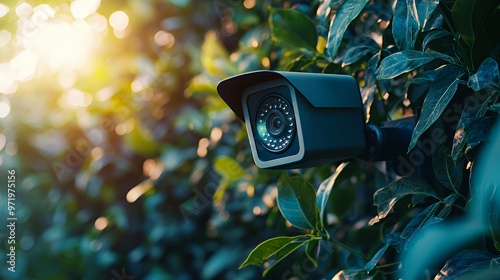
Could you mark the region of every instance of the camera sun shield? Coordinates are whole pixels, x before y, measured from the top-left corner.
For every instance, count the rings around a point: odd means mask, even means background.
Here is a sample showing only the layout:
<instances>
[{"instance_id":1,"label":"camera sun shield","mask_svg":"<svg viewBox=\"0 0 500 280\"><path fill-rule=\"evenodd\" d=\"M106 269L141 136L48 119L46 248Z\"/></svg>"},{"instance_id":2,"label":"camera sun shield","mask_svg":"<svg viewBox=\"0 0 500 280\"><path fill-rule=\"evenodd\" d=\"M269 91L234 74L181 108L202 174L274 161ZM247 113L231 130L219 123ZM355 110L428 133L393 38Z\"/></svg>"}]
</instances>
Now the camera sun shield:
<instances>
[{"instance_id":1,"label":"camera sun shield","mask_svg":"<svg viewBox=\"0 0 500 280\"><path fill-rule=\"evenodd\" d=\"M357 156L364 150L365 144L363 107L357 83L353 77L345 75L284 72L263 70L251 72L231 77L220 82L217 88L219 94L240 119L245 121L254 160L258 167L274 169L304 168L326 164L343 159Z\"/></svg>"}]
</instances>

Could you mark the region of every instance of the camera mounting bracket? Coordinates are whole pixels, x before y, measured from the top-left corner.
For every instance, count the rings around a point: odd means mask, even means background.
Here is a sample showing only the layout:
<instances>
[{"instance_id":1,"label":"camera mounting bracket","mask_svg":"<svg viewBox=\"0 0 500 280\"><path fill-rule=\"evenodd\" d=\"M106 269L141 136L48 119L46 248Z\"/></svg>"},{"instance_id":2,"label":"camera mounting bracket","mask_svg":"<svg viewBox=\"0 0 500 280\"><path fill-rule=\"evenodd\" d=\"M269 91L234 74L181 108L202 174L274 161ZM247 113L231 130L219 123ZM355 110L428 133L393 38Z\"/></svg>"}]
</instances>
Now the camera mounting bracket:
<instances>
[{"instance_id":1,"label":"camera mounting bracket","mask_svg":"<svg viewBox=\"0 0 500 280\"><path fill-rule=\"evenodd\" d=\"M401 156L406 155L407 151L416 122L416 117L414 116L386 122L379 126L372 124L367 124L365 128L365 132L366 146L364 151L358 158L368 161L383 161L394 160Z\"/></svg>"}]
</instances>

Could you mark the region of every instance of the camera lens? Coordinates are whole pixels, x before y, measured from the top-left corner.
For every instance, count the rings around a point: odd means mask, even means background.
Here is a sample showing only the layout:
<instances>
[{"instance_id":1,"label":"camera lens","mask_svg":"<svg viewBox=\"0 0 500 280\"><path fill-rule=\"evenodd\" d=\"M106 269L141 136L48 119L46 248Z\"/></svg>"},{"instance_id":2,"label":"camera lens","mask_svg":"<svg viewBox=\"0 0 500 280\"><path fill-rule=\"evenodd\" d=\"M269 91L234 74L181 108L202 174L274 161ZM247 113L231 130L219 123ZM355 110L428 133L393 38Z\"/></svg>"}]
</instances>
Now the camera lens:
<instances>
[{"instance_id":1,"label":"camera lens","mask_svg":"<svg viewBox=\"0 0 500 280\"><path fill-rule=\"evenodd\" d=\"M274 136L278 136L282 134L284 132L285 126L284 124L286 123L285 116L279 111L274 109L269 115L266 121L267 130L270 134Z\"/></svg>"},{"instance_id":2,"label":"camera lens","mask_svg":"<svg viewBox=\"0 0 500 280\"><path fill-rule=\"evenodd\" d=\"M272 152L280 152L285 150L290 144L295 131L295 120L292 108L288 102L283 98L277 95L273 95L266 98L261 102L257 111L256 123L257 134L260 141L266 149Z\"/></svg>"}]
</instances>

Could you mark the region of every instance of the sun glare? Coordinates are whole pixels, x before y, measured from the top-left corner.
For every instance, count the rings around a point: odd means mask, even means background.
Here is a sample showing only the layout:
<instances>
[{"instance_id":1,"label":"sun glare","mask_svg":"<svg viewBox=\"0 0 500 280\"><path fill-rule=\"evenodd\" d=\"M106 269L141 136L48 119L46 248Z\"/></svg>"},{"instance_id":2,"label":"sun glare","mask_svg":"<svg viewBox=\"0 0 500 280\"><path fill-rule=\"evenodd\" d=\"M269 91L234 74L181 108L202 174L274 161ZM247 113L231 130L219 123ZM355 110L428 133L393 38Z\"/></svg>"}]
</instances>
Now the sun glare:
<instances>
[{"instance_id":1,"label":"sun glare","mask_svg":"<svg viewBox=\"0 0 500 280\"><path fill-rule=\"evenodd\" d=\"M48 22L39 27L38 31L32 39L33 49L37 54L39 59L47 64L53 70L59 70L63 69L67 70L82 67L88 59L93 45L93 36L87 23L83 21L74 21L73 23L65 22Z\"/></svg>"},{"instance_id":2,"label":"sun glare","mask_svg":"<svg viewBox=\"0 0 500 280\"><path fill-rule=\"evenodd\" d=\"M25 81L30 71L23 71L19 69L19 65L25 65L32 68L34 64L47 66L54 71L78 69L82 68L88 62L93 49L96 49L97 39L97 33L103 31L102 25L102 21L96 22L99 18L96 12L100 4L100 0L76 0L71 3L71 16L58 13L51 5L44 4L33 7L29 4L24 2L18 5L15 9L15 13L19 17L18 24L18 29L15 41L20 48L30 52L25 54L19 59L24 59L17 66L17 70L24 74L22 77ZM0 41L7 41L8 37L7 34L3 34Z\"/></svg>"}]
</instances>

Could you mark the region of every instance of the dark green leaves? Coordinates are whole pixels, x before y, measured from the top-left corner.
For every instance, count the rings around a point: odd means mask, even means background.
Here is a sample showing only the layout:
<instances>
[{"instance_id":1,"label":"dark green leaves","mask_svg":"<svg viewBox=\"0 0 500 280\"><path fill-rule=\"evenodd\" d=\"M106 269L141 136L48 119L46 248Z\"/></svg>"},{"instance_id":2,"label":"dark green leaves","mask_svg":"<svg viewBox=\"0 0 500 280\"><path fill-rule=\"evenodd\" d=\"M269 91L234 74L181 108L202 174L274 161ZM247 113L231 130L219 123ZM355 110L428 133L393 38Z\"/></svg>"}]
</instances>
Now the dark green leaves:
<instances>
[{"instance_id":1,"label":"dark green leaves","mask_svg":"<svg viewBox=\"0 0 500 280\"><path fill-rule=\"evenodd\" d=\"M349 47L344 55L342 66L349 65L356 62L368 54L372 54L378 51L380 48L376 42L372 38L366 37L361 37L353 42L350 48Z\"/></svg>"},{"instance_id":2,"label":"dark green leaves","mask_svg":"<svg viewBox=\"0 0 500 280\"><path fill-rule=\"evenodd\" d=\"M468 78L468 86L477 92L467 98L464 109L458 124L457 125L453 141L452 153L451 154L453 159L457 160L462 154L464 147L466 147L467 141L471 134L484 134L484 130L477 130L472 126L466 127L467 124L477 122L480 124L485 124L482 119L486 113L490 102L498 96L500 89L500 77L498 65L493 59L487 58L481 65L476 73ZM473 139L477 139L477 135L472 135ZM475 129L471 132L471 128Z\"/></svg>"},{"instance_id":3,"label":"dark green leaves","mask_svg":"<svg viewBox=\"0 0 500 280\"><path fill-rule=\"evenodd\" d=\"M436 277L435 280L454 279L493 279L500 274L500 258L495 258L495 256L485 251L475 250L472 249L466 250L460 252L447 261Z\"/></svg>"},{"instance_id":4,"label":"dark green leaves","mask_svg":"<svg viewBox=\"0 0 500 280\"><path fill-rule=\"evenodd\" d=\"M378 207L378 215L370 220L369 224L372 225L378 222L389 214L392 209L398 200L408 195L418 196L419 198L432 197L438 198L437 196L427 183L421 179L416 177L405 177L390 184L376 192L373 197L374 205Z\"/></svg>"},{"instance_id":5,"label":"dark green leaves","mask_svg":"<svg viewBox=\"0 0 500 280\"><path fill-rule=\"evenodd\" d=\"M393 20L392 31L396 44L401 51L413 49L419 32L422 28L423 29L428 19L436 8L439 2L438 1L404 0L398 0L395 7Z\"/></svg>"},{"instance_id":6,"label":"dark green leaves","mask_svg":"<svg viewBox=\"0 0 500 280\"><path fill-rule=\"evenodd\" d=\"M418 16L416 13L415 0L399 0L396 4L394 13L392 30L395 42L398 47L401 51L413 49L414 44L419 30L419 25L417 21Z\"/></svg>"},{"instance_id":7,"label":"dark green leaves","mask_svg":"<svg viewBox=\"0 0 500 280\"><path fill-rule=\"evenodd\" d=\"M435 80L431 86L425 99L423 105L420 118L414 130L408 150L411 150L415 145L418 139L438 118L442 113L456 92L460 78L464 73L462 69L453 65L445 65L439 72Z\"/></svg>"},{"instance_id":8,"label":"dark green leaves","mask_svg":"<svg viewBox=\"0 0 500 280\"><path fill-rule=\"evenodd\" d=\"M417 12L418 23L420 30L424 29L427 22L427 21L434 11L439 4L439 0L415 0L415 1Z\"/></svg>"},{"instance_id":9,"label":"dark green leaves","mask_svg":"<svg viewBox=\"0 0 500 280\"><path fill-rule=\"evenodd\" d=\"M303 48L311 50L315 50L316 48L318 36L314 23L304 14L295 10L285 9L272 9L269 23L273 39L283 46L289 48Z\"/></svg>"},{"instance_id":10,"label":"dark green leaves","mask_svg":"<svg viewBox=\"0 0 500 280\"><path fill-rule=\"evenodd\" d=\"M356 18L365 6L368 0L349 0L344 3L337 12L337 13L330 26L329 31L327 42L327 49L330 57L334 57L336 54L341 42L345 32L350 23Z\"/></svg>"},{"instance_id":11,"label":"dark green leaves","mask_svg":"<svg viewBox=\"0 0 500 280\"><path fill-rule=\"evenodd\" d=\"M342 171L344 168L349 163L342 163L337 167L335 171L329 178L322 182L317 191L317 204L320 212L319 213L319 219L322 224L325 216L325 212L326 206L333 188L335 182L338 176Z\"/></svg>"},{"instance_id":12,"label":"dark green leaves","mask_svg":"<svg viewBox=\"0 0 500 280\"><path fill-rule=\"evenodd\" d=\"M468 86L474 90L474 91L478 91L484 89L496 90L500 90L500 77L499 68L497 62L491 58L487 58L480 66L475 74L470 76L468 82Z\"/></svg>"},{"instance_id":13,"label":"dark green leaves","mask_svg":"<svg viewBox=\"0 0 500 280\"><path fill-rule=\"evenodd\" d=\"M452 15L455 22L455 27L461 38L471 47L474 45L475 36L474 32L473 17L474 8L476 4L476 1L462 0L457 0L454 4L452 10Z\"/></svg>"},{"instance_id":14,"label":"dark green leaves","mask_svg":"<svg viewBox=\"0 0 500 280\"><path fill-rule=\"evenodd\" d=\"M457 162L453 161L447 150L443 148L439 148L436 152L433 157L433 163L434 173L436 177L441 184L447 188L452 190L456 192L460 190L463 178L463 173L465 165L465 160L463 159Z\"/></svg>"},{"instance_id":15,"label":"dark green leaves","mask_svg":"<svg viewBox=\"0 0 500 280\"><path fill-rule=\"evenodd\" d=\"M298 228L311 230L317 227L316 225L318 210L316 199L315 190L313 186L301 176L295 176L293 177L282 177L278 183L278 195L277 199L279 208L283 216L294 226Z\"/></svg>"},{"instance_id":16,"label":"dark green leaves","mask_svg":"<svg viewBox=\"0 0 500 280\"><path fill-rule=\"evenodd\" d=\"M438 58L435 54L431 54L413 50L408 50L396 53L395 53L383 59L380 65L375 74L377 75L377 79L391 79L405 73L415 69L437 58Z\"/></svg>"}]
</instances>

